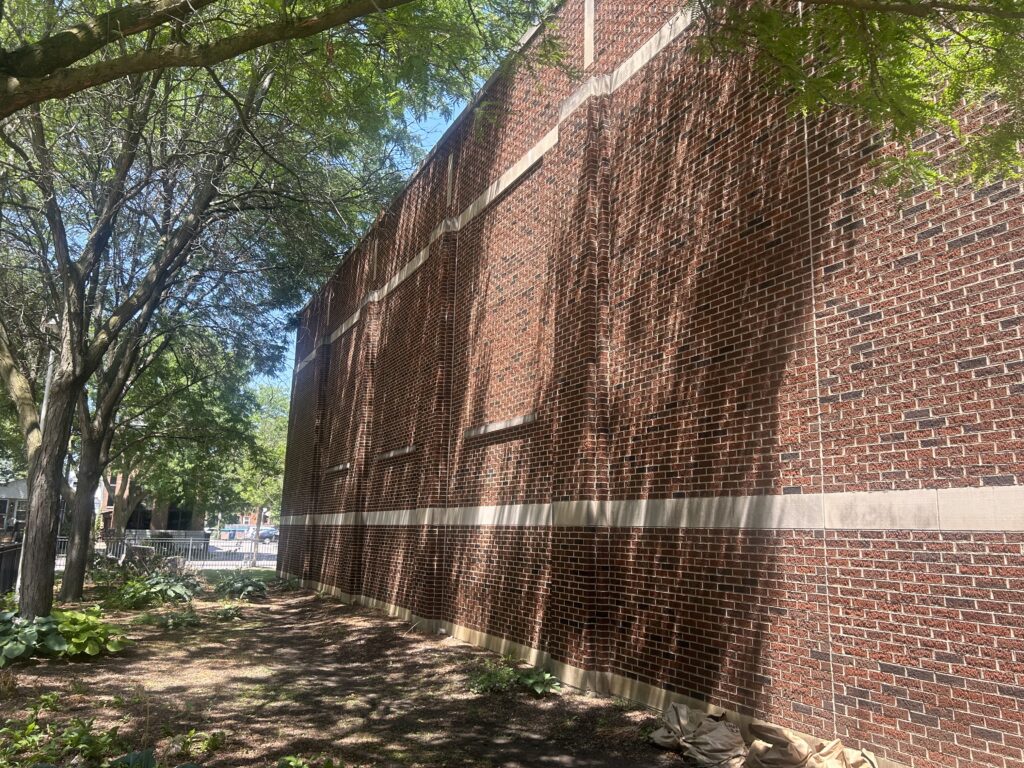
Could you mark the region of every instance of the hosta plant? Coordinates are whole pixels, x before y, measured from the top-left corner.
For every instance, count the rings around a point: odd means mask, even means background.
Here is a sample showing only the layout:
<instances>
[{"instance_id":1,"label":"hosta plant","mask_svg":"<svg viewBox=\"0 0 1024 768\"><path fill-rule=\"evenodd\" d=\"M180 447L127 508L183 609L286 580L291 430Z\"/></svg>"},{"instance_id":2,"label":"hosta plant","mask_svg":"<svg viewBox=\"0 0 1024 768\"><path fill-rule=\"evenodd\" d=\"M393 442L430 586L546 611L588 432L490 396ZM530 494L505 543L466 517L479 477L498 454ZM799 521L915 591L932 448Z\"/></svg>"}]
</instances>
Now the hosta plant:
<instances>
[{"instance_id":1,"label":"hosta plant","mask_svg":"<svg viewBox=\"0 0 1024 768\"><path fill-rule=\"evenodd\" d=\"M239 571L226 576L215 586L215 591L219 596L245 600L254 600L264 597L267 593L267 586L265 581Z\"/></svg>"},{"instance_id":2,"label":"hosta plant","mask_svg":"<svg viewBox=\"0 0 1024 768\"><path fill-rule=\"evenodd\" d=\"M557 677L542 669L533 669L528 671L521 673L519 678L520 684L532 692L535 696L543 696L547 694L560 692L561 688L561 684Z\"/></svg>"},{"instance_id":3,"label":"hosta plant","mask_svg":"<svg viewBox=\"0 0 1024 768\"><path fill-rule=\"evenodd\" d=\"M142 578L132 579L125 583L108 602L115 607L132 610L145 608L170 602L189 602L201 587L195 576L158 573Z\"/></svg>"},{"instance_id":4,"label":"hosta plant","mask_svg":"<svg viewBox=\"0 0 1024 768\"><path fill-rule=\"evenodd\" d=\"M81 611L54 611L51 616L39 617L31 621L22 618L11 612L0 613L0 667L35 656L46 656L72 658L98 655L105 652L114 653L123 649L127 643L124 637L116 633L114 628L102 620L100 609L96 607Z\"/></svg>"}]
</instances>

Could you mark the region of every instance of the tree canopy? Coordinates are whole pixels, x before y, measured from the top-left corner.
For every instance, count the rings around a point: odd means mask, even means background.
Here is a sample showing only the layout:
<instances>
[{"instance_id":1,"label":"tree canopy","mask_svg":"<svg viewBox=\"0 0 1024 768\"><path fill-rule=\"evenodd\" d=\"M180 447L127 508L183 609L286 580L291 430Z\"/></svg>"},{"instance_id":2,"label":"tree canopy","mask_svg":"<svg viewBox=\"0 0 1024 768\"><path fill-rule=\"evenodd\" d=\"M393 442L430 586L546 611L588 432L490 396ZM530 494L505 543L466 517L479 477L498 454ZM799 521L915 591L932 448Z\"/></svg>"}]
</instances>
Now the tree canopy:
<instances>
[{"instance_id":1,"label":"tree canopy","mask_svg":"<svg viewBox=\"0 0 1024 768\"><path fill-rule=\"evenodd\" d=\"M508 48L503 32L518 27L517 18L529 4L510 2L483 3L479 8L448 0L419 4L409 0L346 0L340 3L317 0L149 0L127 4L84 1L55 3L8 2L5 9L8 23L0 38L0 118L46 100L62 98L122 78L168 68L210 67L278 42L304 39L329 30L343 29L340 38L366 31L389 10L407 14L394 25L397 43L419 16L421 31L442 34L438 52L445 48L456 49L482 41L493 54ZM439 27L435 21L445 16L450 23ZM458 32L469 32L468 36L447 37ZM471 58L461 58L460 65L471 64ZM467 19L474 23L474 29L465 29Z\"/></svg>"},{"instance_id":2,"label":"tree canopy","mask_svg":"<svg viewBox=\"0 0 1024 768\"><path fill-rule=\"evenodd\" d=\"M354 241L404 177L418 152L406 119L463 100L538 12L532 2L504 2L476 7L455 0L432 3L252 3L136 4L134 21L121 14L123 7L81 0L41 14L29 4L7 6L0 27L0 43L23 78L7 77L10 88L46 87L120 61L156 61L155 65L123 69L69 91L45 95L13 109L0 129L0 227L9 235L0 246L0 304L10 311L0 312L0 375L15 406L28 462L31 494L23 573L34 594L21 600L26 615L48 611L59 493L64 483L64 463L76 416L81 440L80 476L94 478L118 410L144 367L176 336L191 328L203 328L268 364L280 356L285 318ZM173 58L183 47L211 51L223 41L275 24L305 33L319 26L310 15L350 14L309 44L250 45L218 63ZM45 428L40 428L39 401L51 353L53 377ZM69 36L57 31L79 20ZM188 18L170 18L171 5Z\"/></svg>"},{"instance_id":3,"label":"tree canopy","mask_svg":"<svg viewBox=\"0 0 1024 768\"><path fill-rule=\"evenodd\" d=\"M884 140L895 143L903 150L888 159L888 181L931 185L943 180L985 182L995 178L1017 178L1023 169L1020 151L1024 135L1024 8L1018 0L805 0L788 4L767 0L694 0L704 26L703 42L710 53L754 53L760 66L793 96L793 108L811 113L843 108L876 127ZM948 139L939 155L923 146L933 133Z\"/></svg>"}]
</instances>

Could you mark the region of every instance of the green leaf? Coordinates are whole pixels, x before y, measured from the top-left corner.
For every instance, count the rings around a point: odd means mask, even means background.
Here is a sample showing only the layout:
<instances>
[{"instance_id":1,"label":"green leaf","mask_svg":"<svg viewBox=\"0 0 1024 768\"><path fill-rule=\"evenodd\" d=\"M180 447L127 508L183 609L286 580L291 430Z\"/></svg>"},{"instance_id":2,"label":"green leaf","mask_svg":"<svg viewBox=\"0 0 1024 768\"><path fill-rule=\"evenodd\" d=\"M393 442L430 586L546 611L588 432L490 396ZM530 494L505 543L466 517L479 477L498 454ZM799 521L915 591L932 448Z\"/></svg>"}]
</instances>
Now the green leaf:
<instances>
[{"instance_id":1,"label":"green leaf","mask_svg":"<svg viewBox=\"0 0 1024 768\"><path fill-rule=\"evenodd\" d=\"M2 654L6 659L15 659L25 654L28 648L23 642L15 641L4 646Z\"/></svg>"},{"instance_id":2,"label":"green leaf","mask_svg":"<svg viewBox=\"0 0 1024 768\"><path fill-rule=\"evenodd\" d=\"M52 653L58 654L65 653L68 648L68 644L64 637L56 633L51 633L46 636L43 642L43 646Z\"/></svg>"}]
</instances>

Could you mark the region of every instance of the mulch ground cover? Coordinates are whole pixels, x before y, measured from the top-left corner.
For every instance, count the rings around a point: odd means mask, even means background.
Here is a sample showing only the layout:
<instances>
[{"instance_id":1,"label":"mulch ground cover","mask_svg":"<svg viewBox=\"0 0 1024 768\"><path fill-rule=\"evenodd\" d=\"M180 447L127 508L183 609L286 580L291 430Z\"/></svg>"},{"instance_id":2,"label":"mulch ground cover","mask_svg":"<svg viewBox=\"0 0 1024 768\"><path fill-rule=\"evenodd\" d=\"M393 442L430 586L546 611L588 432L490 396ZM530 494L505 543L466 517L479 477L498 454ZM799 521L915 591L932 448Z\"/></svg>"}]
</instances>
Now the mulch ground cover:
<instances>
[{"instance_id":1,"label":"mulch ground cover","mask_svg":"<svg viewBox=\"0 0 1024 768\"><path fill-rule=\"evenodd\" d=\"M679 758L652 746L647 738L658 722L656 715L619 700L565 689L559 694L537 699L525 691L474 693L470 684L485 662L497 656L451 639L425 634L404 623L372 611L300 591L272 592L264 601L244 605L234 621L216 618L224 603L200 599L194 602L201 626L170 629L130 624L139 613L107 612L106 619L121 624L134 643L123 653L82 663L41 661L15 668L0 705L4 717L24 716L41 694L59 692L59 706L42 717L58 725L73 718L94 719L96 729L114 728L131 749L153 747L163 764L174 765L188 761L212 768L277 765L282 758L295 757L318 766L331 759L334 766L579 766L583 767L680 765Z\"/></svg>"}]
</instances>

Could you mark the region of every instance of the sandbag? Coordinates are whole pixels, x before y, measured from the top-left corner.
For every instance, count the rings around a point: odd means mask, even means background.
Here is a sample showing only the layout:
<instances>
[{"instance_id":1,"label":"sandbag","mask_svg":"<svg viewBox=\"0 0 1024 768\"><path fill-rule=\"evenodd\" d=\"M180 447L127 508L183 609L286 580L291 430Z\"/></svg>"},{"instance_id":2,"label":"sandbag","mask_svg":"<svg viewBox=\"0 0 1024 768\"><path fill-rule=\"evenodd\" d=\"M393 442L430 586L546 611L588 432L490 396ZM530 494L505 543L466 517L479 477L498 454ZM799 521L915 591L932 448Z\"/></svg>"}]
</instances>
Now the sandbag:
<instances>
[{"instance_id":1,"label":"sandbag","mask_svg":"<svg viewBox=\"0 0 1024 768\"><path fill-rule=\"evenodd\" d=\"M795 732L776 726L760 724L751 724L750 731L755 740L747 755L743 768L879 768L871 752L845 748L839 739L819 743L813 747Z\"/></svg>"}]
</instances>

